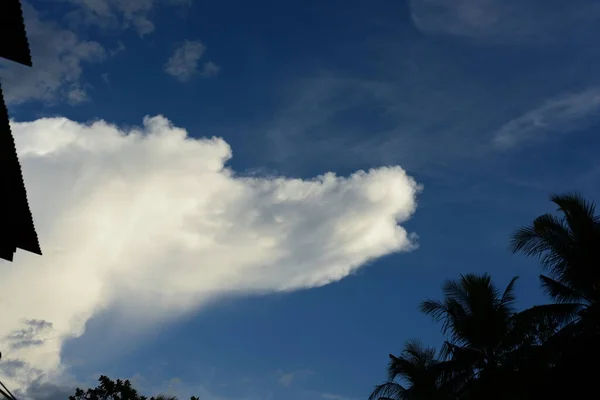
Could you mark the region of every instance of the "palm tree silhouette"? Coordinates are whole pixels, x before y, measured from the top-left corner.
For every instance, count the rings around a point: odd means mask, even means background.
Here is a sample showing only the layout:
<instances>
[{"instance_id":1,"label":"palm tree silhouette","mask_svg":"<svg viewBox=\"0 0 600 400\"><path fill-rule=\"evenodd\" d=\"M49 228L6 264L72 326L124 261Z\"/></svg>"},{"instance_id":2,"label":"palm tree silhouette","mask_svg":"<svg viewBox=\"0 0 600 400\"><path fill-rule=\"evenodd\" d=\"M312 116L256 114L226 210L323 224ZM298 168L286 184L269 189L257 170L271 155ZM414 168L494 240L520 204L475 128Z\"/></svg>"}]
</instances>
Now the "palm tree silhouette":
<instances>
[{"instance_id":1,"label":"palm tree silhouette","mask_svg":"<svg viewBox=\"0 0 600 400\"><path fill-rule=\"evenodd\" d=\"M596 216L594 204L585 200L578 194L552 195L550 200L555 203L563 216L558 217L550 214L545 214L536 218L531 226L520 228L513 236L511 243L511 251L522 253L528 256L538 258L548 274L539 276L542 290L555 301L555 304L538 306L539 312L546 312L560 318L567 324L574 321L579 323L582 318L598 320L597 308L600 298L600 216Z\"/></svg>"},{"instance_id":2,"label":"palm tree silhouette","mask_svg":"<svg viewBox=\"0 0 600 400\"><path fill-rule=\"evenodd\" d=\"M515 362L515 352L526 339L525 324L517 324L516 314L514 306L514 287L517 277L513 277L502 293L494 284L489 275L462 274L459 280L447 280L443 286L444 300L425 300L420 305L420 310L442 324L442 333L449 336L442 348L441 354L444 359L452 361L453 375L463 377L466 381L459 394L459 398L470 398L483 395L487 398L495 398L510 389L505 381L513 370L512 366Z\"/></svg>"},{"instance_id":3,"label":"palm tree silhouette","mask_svg":"<svg viewBox=\"0 0 600 400\"><path fill-rule=\"evenodd\" d=\"M544 214L536 218L531 225L518 229L511 239L511 248L513 252L536 258L541 262L543 269L547 274L539 274L541 288L555 303L535 306L523 312L539 319L554 320L559 329L541 347L550 368L545 387L558 381L567 381L570 385L559 387L552 385L552 398L559 398L564 395L575 396L573 390L579 390L583 393L595 389L596 378L591 367L600 356L600 217L595 214L595 205L585 200L580 194L551 195L551 201L556 204L561 215Z\"/></svg>"},{"instance_id":4,"label":"palm tree silhouette","mask_svg":"<svg viewBox=\"0 0 600 400\"><path fill-rule=\"evenodd\" d=\"M410 340L405 343L404 349L400 356L389 355L388 378L386 382L375 387L368 400L412 400L427 399L434 400L451 399L454 390L452 377L450 375L451 369L446 362L436 359L436 352L435 348L424 347L419 341Z\"/></svg>"}]
</instances>

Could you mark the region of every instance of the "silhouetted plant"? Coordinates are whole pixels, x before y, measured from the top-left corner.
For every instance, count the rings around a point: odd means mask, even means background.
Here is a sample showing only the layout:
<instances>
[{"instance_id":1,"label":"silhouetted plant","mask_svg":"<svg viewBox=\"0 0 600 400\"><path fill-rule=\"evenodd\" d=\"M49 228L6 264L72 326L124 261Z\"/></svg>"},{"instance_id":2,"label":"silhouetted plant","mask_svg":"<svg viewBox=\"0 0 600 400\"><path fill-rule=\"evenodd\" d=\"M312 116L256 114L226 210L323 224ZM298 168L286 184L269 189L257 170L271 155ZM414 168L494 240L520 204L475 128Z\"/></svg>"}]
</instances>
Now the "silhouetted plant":
<instances>
[{"instance_id":1,"label":"silhouetted plant","mask_svg":"<svg viewBox=\"0 0 600 400\"><path fill-rule=\"evenodd\" d=\"M69 396L69 400L148 400L148 398L139 394L137 390L133 388L130 381L128 380L123 381L119 379L113 381L106 376L102 375L99 379L100 384L95 388L90 388L85 391L79 388L77 388L74 396ZM158 395L158 396L149 398L149 400L178 400L175 396ZM199 400L199 398L192 396L190 400Z\"/></svg>"},{"instance_id":2,"label":"silhouetted plant","mask_svg":"<svg viewBox=\"0 0 600 400\"><path fill-rule=\"evenodd\" d=\"M598 321L599 314L596 310L600 297L600 216L595 215L595 204L585 201L580 195L570 194L561 196L554 195L550 199L558 206L562 216L558 217L550 214L545 214L535 219L531 226L520 228L514 235L511 241L512 250L540 260L543 267L549 274L539 276L542 289L557 304L538 306L538 312L543 312L558 318L566 325L572 322L579 322L584 317Z\"/></svg>"},{"instance_id":3,"label":"silhouetted plant","mask_svg":"<svg viewBox=\"0 0 600 400\"><path fill-rule=\"evenodd\" d=\"M572 381L571 389L565 389L565 396L574 396L573 389L579 389L582 393L594 389L596 365L600 352L600 216L595 214L595 205L577 194L552 195L550 200L558 206L559 216L545 214L536 218L531 225L520 229L514 235L511 242L512 250L540 260L543 268L548 273L539 276L542 289L555 303L535 306L523 312L553 321L559 328L543 344L543 354L549 367L549 373L543 388L559 380ZM563 394L555 387L548 395L559 399Z\"/></svg>"},{"instance_id":4,"label":"silhouetted plant","mask_svg":"<svg viewBox=\"0 0 600 400\"><path fill-rule=\"evenodd\" d=\"M455 389L452 385L452 371L447 362L441 361L436 358L436 352L434 348L426 348L419 341L411 340L406 343L403 351L400 356L389 355L388 378L386 382L376 386L368 400L388 400L429 399L434 400L451 399Z\"/></svg>"},{"instance_id":5,"label":"silhouetted plant","mask_svg":"<svg viewBox=\"0 0 600 400\"><path fill-rule=\"evenodd\" d=\"M442 324L442 332L448 336L437 360L433 349L425 349L410 342L401 357L391 356L388 382L377 387L370 399L429 399L448 398L464 400L477 399L544 399L587 398L596 392L597 366L600 355L600 218L595 213L594 204L586 201L577 194L550 197L563 215L557 216L545 214L535 219L532 225L518 230L511 240L511 249L538 258L547 274L540 276L541 288L555 303L534 306L519 312L514 309L514 285L517 278L513 278L502 293L494 284L489 275L462 274L459 280L447 280L443 286L443 300L427 300L421 303L420 309ZM399 376L410 385L406 387L396 381Z\"/></svg>"},{"instance_id":6,"label":"silhouetted plant","mask_svg":"<svg viewBox=\"0 0 600 400\"><path fill-rule=\"evenodd\" d=\"M467 391L473 391L485 381L487 388L500 383L499 379L507 374L504 367L511 354L525 339L524 335L517 327L515 320L516 311L514 307L514 285L518 277L514 277L502 292L494 285L489 275L465 274L458 281L452 280L446 281L443 286L444 300L427 300L421 303L420 310L442 324L442 333L448 335L448 340L444 342L441 353L443 359L453 360L453 366L469 380L460 394L466 396ZM505 381L495 392L505 391L507 386Z\"/></svg>"}]
</instances>

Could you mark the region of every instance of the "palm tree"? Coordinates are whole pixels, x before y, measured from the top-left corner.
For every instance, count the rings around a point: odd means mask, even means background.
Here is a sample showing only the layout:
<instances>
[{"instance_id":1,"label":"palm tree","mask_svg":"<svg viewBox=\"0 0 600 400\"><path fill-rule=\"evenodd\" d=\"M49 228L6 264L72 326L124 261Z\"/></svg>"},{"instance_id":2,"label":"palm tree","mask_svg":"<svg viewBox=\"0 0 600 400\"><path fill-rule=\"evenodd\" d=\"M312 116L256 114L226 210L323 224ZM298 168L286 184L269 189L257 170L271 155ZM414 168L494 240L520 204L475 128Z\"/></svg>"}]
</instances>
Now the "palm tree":
<instances>
[{"instance_id":1,"label":"palm tree","mask_svg":"<svg viewBox=\"0 0 600 400\"><path fill-rule=\"evenodd\" d=\"M517 277L513 278L502 293L496 288L488 274L479 275L468 274L461 276L460 280L447 280L443 286L444 299L440 301L436 300L427 300L421 303L420 310L429 315L437 322L442 322L442 333L449 336L442 349L442 357L447 360L452 360L455 371L460 372L464 378L473 378L463 387L462 395L469 398L484 395L485 398L491 398L495 395L499 396L508 388L506 384L507 374L513 371L511 363L515 362L513 355L526 338L523 329L519 329L522 325L516 324L514 304L514 287Z\"/></svg>"},{"instance_id":2,"label":"palm tree","mask_svg":"<svg viewBox=\"0 0 600 400\"><path fill-rule=\"evenodd\" d=\"M447 363L436 359L436 352L434 348L424 347L419 341L410 340L405 343L404 349L400 356L389 355L388 378L386 383L376 386L368 400L445 400L452 399L453 386Z\"/></svg>"},{"instance_id":3,"label":"palm tree","mask_svg":"<svg viewBox=\"0 0 600 400\"><path fill-rule=\"evenodd\" d=\"M511 251L540 259L543 269L548 273L539 275L542 290L554 300L554 304L535 306L522 313L554 321L560 329L543 344L543 349L552 370L546 382L554 382L558 379L572 382L567 391L568 396L573 397L572 388L578 388L583 391L586 384L594 386L595 379L588 365L600 356L600 216L595 215L595 206L577 194L552 195L550 200L557 205L560 216L545 214L536 218L531 225L520 229L514 234L511 243ZM553 390L557 399L560 395L555 386Z\"/></svg>"},{"instance_id":4,"label":"palm tree","mask_svg":"<svg viewBox=\"0 0 600 400\"><path fill-rule=\"evenodd\" d=\"M600 216L595 216L595 204L585 201L580 195L573 194L551 196L551 201L555 203L563 216L558 217L550 214L545 214L536 218L531 226L520 228L513 236L510 247L514 253L520 252L528 256L538 258L548 274L539 276L542 289L555 301L554 305L538 306L538 312L547 312L562 320L565 324L579 320L585 316L595 319L600 315L595 311L600 299Z\"/></svg>"}]
</instances>

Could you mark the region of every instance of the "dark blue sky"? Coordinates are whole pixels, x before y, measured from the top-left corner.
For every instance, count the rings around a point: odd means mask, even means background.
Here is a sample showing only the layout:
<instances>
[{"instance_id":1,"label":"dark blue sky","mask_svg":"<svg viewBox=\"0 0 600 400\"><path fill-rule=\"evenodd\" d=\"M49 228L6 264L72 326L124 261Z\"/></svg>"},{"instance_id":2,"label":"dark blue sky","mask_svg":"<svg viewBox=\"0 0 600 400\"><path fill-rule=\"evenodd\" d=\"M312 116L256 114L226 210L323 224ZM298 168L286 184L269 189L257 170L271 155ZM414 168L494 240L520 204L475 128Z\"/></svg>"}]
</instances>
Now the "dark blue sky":
<instances>
[{"instance_id":1,"label":"dark blue sky","mask_svg":"<svg viewBox=\"0 0 600 400\"><path fill-rule=\"evenodd\" d=\"M516 274L520 308L545 300L538 290L536 263L508 253L508 239L514 230L540 214L553 211L548 195L577 190L593 201L598 199L600 98L599 5L592 1L461 1L422 0L368 3L351 0L344 2L225 1L171 5L158 1L147 15L156 29L141 37L135 29L86 24L82 13L65 19L66 12L87 9L75 0L68 2L31 1L41 18L76 33L80 39L97 41L109 52L122 44L124 49L97 62L81 62L81 73L76 79L90 99L74 106L58 93L50 100L39 101L34 95L9 105L14 118L22 122L46 116L61 116L80 122L102 119L120 126L140 125L144 115L163 115L194 138L220 136L230 145L234 154L228 165L238 174L277 175L306 179L331 170L344 177L357 170L398 164L424 186L415 216L402 225L419 235L419 249L375 260L355 274L325 287L280 294L245 296L224 300L153 331L142 340L129 341L116 352L106 351L98 339L111 336L111 312L98 313L88 324L85 336L65 342L61 356L79 380L93 380L101 373L116 377L135 377L147 390L164 388L173 377L177 394L198 393L202 399L362 399L384 378L388 353L400 351L405 340L416 337L433 346L441 342L439 328L416 310L420 300L441 295L442 281L470 272L489 272L501 288ZM181 82L165 73L165 62L184 40L199 41L206 47L199 64L210 61L220 65L218 75ZM116 0L110 0L115 16L122 18Z\"/></svg>"}]
</instances>

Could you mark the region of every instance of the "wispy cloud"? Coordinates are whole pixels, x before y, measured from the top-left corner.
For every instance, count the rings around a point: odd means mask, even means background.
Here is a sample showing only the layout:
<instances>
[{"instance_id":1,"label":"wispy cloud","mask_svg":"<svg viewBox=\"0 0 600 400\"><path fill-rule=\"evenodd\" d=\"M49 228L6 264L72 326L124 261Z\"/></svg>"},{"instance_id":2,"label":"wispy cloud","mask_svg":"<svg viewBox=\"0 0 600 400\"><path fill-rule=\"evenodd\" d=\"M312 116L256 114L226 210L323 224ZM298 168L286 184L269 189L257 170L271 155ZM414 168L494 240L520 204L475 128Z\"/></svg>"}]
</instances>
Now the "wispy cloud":
<instances>
[{"instance_id":1,"label":"wispy cloud","mask_svg":"<svg viewBox=\"0 0 600 400\"><path fill-rule=\"evenodd\" d=\"M553 2L551 6L542 0L521 1L505 0L457 0L453 1L437 0L410 0L413 21L420 30L431 33L440 33L495 42L507 42L531 44L561 41L564 42L588 34L590 30L598 31L597 25L600 20L600 5L594 0L581 0L569 2Z\"/></svg>"},{"instance_id":2,"label":"wispy cloud","mask_svg":"<svg viewBox=\"0 0 600 400\"><path fill-rule=\"evenodd\" d=\"M114 56L119 53L124 51L125 50L125 46L122 41L119 40L116 47L108 51L111 56Z\"/></svg>"},{"instance_id":3,"label":"wispy cloud","mask_svg":"<svg viewBox=\"0 0 600 400\"><path fill-rule=\"evenodd\" d=\"M107 29L124 29L133 28L142 37L154 32L155 28L152 17L158 7L167 5L180 5L187 6L191 4L191 0L70 0L77 8L68 14L67 18L72 24L79 25L90 25L97 26Z\"/></svg>"},{"instance_id":4,"label":"wispy cloud","mask_svg":"<svg viewBox=\"0 0 600 400\"><path fill-rule=\"evenodd\" d=\"M40 19L38 12L28 3L24 3L23 8L33 60L33 68L26 67L5 61L0 61L0 71L6 100L9 105L19 104L31 100L39 100L47 102L59 101L64 99L74 103L78 103L87 99L82 78L82 69L84 64L100 62L106 59L107 53L103 46L97 42L80 39L73 31L63 29L54 22Z\"/></svg>"},{"instance_id":5,"label":"wispy cloud","mask_svg":"<svg viewBox=\"0 0 600 400\"><path fill-rule=\"evenodd\" d=\"M567 134L577 129L583 129L600 121L600 87L594 87L578 93L567 94L548 101L538 107L507 123L496 132L493 138L493 143L497 148L506 149L520 144L547 139L551 136Z\"/></svg>"},{"instance_id":6,"label":"wispy cloud","mask_svg":"<svg viewBox=\"0 0 600 400\"><path fill-rule=\"evenodd\" d=\"M264 152L261 157L274 163L280 168L311 169L317 164L326 168L355 168L359 165L388 165L398 163L409 169L431 174L444 174L446 162L459 157L466 159L480 153L471 151L475 141L480 140L481 123L484 119L473 113L485 104L484 92L470 83L446 78L451 75L437 63L428 63L417 73L410 69L399 77L384 76L378 80L359 79L325 73L295 80L281 102L281 109L262 131L265 137ZM455 93L459 89L466 95L460 96ZM404 71L404 64L397 68Z\"/></svg>"},{"instance_id":7,"label":"wispy cloud","mask_svg":"<svg viewBox=\"0 0 600 400\"><path fill-rule=\"evenodd\" d=\"M278 381L280 385L286 387L290 387L295 380L302 378L315 374L312 370L309 369L299 370L300 371L288 372L278 371L279 378Z\"/></svg>"},{"instance_id":8,"label":"wispy cloud","mask_svg":"<svg viewBox=\"0 0 600 400\"><path fill-rule=\"evenodd\" d=\"M205 77L211 77L217 75L220 71L220 66L211 61L205 63L202 70L201 75Z\"/></svg>"},{"instance_id":9,"label":"wispy cloud","mask_svg":"<svg viewBox=\"0 0 600 400\"><path fill-rule=\"evenodd\" d=\"M175 49L174 52L165 65L165 72L182 82L190 80L194 75L198 73L199 61L207 48L201 42L197 41L185 41L182 45ZM204 65L200 75L204 77L210 77L215 75L221 70L219 66L212 62L207 62Z\"/></svg>"},{"instance_id":10,"label":"wispy cloud","mask_svg":"<svg viewBox=\"0 0 600 400\"><path fill-rule=\"evenodd\" d=\"M52 323L42 320L26 320L24 322L25 328L18 329L5 336L4 339L9 343L12 349L17 349L34 346L38 346L44 344L45 339L44 334L52 331Z\"/></svg>"}]
</instances>

